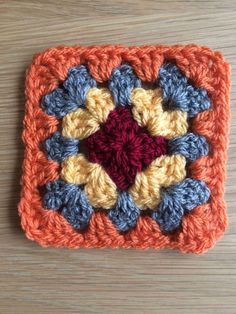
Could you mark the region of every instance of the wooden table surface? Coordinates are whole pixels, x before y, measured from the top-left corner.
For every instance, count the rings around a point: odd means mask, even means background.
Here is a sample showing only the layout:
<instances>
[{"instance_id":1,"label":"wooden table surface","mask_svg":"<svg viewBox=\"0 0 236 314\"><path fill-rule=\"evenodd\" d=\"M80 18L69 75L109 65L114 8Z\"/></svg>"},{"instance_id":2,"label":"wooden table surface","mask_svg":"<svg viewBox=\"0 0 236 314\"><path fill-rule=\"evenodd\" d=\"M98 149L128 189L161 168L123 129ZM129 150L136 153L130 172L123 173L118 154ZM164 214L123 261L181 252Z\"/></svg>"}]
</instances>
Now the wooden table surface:
<instances>
[{"instance_id":1,"label":"wooden table surface","mask_svg":"<svg viewBox=\"0 0 236 314\"><path fill-rule=\"evenodd\" d=\"M41 1L1 1L0 3L0 44L0 236L0 313L40 313L208 313L236 313L236 193L235 189L236 181L236 111L235 107L236 39L236 1L163 1L102 0L64 1L49 0ZM231 118L231 129L226 190L226 198L228 206L229 226L225 235L212 250L202 256L184 255L171 250L154 251L79 249L81 250L45 249L26 239L21 229L17 211L17 204L19 200L19 182L23 152L21 140L22 121L24 109L24 77L26 68L30 64L33 54L57 45L121 43L129 45L191 43L208 46L223 53L232 67Z\"/></svg>"}]
</instances>

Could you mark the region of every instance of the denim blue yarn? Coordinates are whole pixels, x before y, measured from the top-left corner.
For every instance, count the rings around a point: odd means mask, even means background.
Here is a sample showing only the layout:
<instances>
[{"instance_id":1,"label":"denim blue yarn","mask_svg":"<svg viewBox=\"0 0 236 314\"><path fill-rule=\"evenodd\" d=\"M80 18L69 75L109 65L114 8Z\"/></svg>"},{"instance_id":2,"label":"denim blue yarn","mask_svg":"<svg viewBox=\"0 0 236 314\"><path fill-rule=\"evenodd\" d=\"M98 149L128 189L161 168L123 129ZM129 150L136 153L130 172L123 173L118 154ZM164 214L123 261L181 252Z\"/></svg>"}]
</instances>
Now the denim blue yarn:
<instances>
[{"instance_id":1,"label":"denim blue yarn","mask_svg":"<svg viewBox=\"0 0 236 314\"><path fill-rule=\"evenodd\" d=\"M169 154L180 154L184 156L187 160L192 161L193 161L204 155L207 155L209 151L209 147L206 138L203 136L198 135L191 133L187 133L186 135L177 137L170 140L169 139L168 146L168 150Z\"/></svg>"},{"instance_id":2,"label":"denim blue yarn","mask_svg":"<svg viewBox=\"0 0 236 314\"><path fill-rule=\"evenodd\" d=\"M206 90L202 88L198 88L191 85L188 80L180 71L176 65L170 63L166 63L160 68L159 75L159 85L162 90L163 94L163 100L169 104L170 109L179 109L187 113L189 117L193 117L200 112L209 109L211 104Z\"/></svg>"},{"instance_id":3,"label":"denim blue yarn","mask_svg":"<svg viewBox=\"0 0 236 314\"><path fill-rule=\"evenodd\" d=\"M71 68L68 73L68 76L61 87L59 87L50 93L44 96L42 100L42 106L46 113L55 116L60 119L68 113L77 109L81 107L85 107L85 101L86 95L89 89L97 85L96 81L92 78L85 66L81 65L81 66Z\"/></svg>"},{"instance_id":4,"label":"denim blue yarn","mask_svg":"<svg viewBox=\"0 0 236 314\"><path fill-rule=\"evenodd\" d=\"M44 196L43 203L45 208L55 210L60 210L62 215L75 229L82 230L87 226L91 216L93 212L93 208L89 203L83 191L80 186L74 184L70 184L65 182L61 180L57 180L46 184L47 192Z\"/></svg>"},{"instance_id":5,"label":"denim blue yarn","mask_svg":"<svg viewBox=\"0 0 236 314\"><path fill-rule=\"evenodd\" d=\"M55 132L48 138L44 141L44 146L47 156L48 159L60 162L66 159L68 156L75 155L79 152L78 151L79 140L67 138L63 137L60 132Z\"/></svg>"},{"instance_id":6,"label":"denim blue yarn","mask_svg":"<svg viewBox=\"0 0 236 314\"><path fill-rule=\"evenodd\" d=\"M131 93L134 88L141 87L141 81L135 74L132 67L130 65L124 64L117 68L112 71L110 78L108 82L108 86L112 93L114 101L117 105L122 106L131 105Z\"/></svg>"},{"instance_id":7,"label":"denim blue yarn","mask_svg":"<svg viewBox=\"0 0 236 314\"><path fill-rule=\"evenodd\" d=\"M210 191L206 184L202 181L189 178L186 178L185 180L168 188L163 191L162 199L157 209L157 211L153 212L152 218L159 224L160 228L163 232L169 232L173 231L178 228L181 223L182 218L184 214L190 212L194 208L199 205L203 204L207 202L210 196Z\"/></svg>"},{"instance_id":8,"label":"denim blue yarn","mask_svg":"<svg viewBox=\"0 0 236 314\"><path fill-rule=\"evenodd\" d=\"M65 191L64 188L66 183L64 181L60 180L54 180L56 181L49 182L46 186L46 191L48 191L44 194L43 201L43 206L48 209L57 210L62 206L64 199L64 195Z\"/></svg>"},{"instance_id":9,"label":"denim blue yarn","mask_svg":"<svg viewBox=\"0 0 236 314\"><path fill-rule=\"evenodd\" d=\"M108 215L109 218L119 231L126 231L135 226L137 222L137 220L140 215L140 210L135 204L131 196L128 192L124 191L121 191L118 198L117 202L114 208L110 210L109 214Z\"/></svg>"}]
</instances>

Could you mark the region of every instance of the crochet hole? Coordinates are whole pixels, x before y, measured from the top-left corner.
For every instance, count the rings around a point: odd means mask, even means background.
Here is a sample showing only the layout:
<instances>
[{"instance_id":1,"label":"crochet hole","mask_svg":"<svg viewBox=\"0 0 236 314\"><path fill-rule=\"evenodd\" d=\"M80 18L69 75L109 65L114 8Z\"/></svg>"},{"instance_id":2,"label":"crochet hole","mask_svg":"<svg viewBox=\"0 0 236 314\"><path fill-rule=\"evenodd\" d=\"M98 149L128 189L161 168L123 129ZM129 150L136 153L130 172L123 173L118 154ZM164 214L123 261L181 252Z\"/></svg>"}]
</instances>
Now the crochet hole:
<instances>
[{"instance_id":1,"label":"crochet hole","mask_svg":"<svg viewBox=\"0 0 236 314\"><path fill-rule=\"evenodd\" d=\"M61 135L62 133L62 129L63 131L62 124L62 119L60 119L58 124L57 127L57 133L58 131Z\"/></svg>"},{"instance_id":2,"label":"crochet hole","mask_svg":"<svg viewBox=\"0 0 236 314\"><path fill-rule=\"evenodd\" d=\"M149 89L153 90L157 87L155 82L150 82L144 81L146 82L142 82L142 88L146 90L151 90Z\"/></svg>"},{"instance_id":3,"label":"crochet hole","mask_svg":"<svg viewBox=\"0 0 236 314\"><path fill-rule=\"evenodd\" d=\"M145 208L147 209L141 210L140 216L144 217L148 217L146 216L150 217L152 214L153 212L154 211L149 208Z\"/></svg>"},{"instance_id":4,"label":"crochet hole","mask_svg":"<svg viewBox=\"0 0 236 314\"><path fill-rule=\"evenodd\" d=\"M79 146L79 153L84 155L86 158L87 159L88 159L89 153L89 151L86 145L85 140L86 139L84 139L80 141Z\"/></svg>"},{"instance_id":5,"label":"crochet hole","mask_svg":"<svg viewBox=\"0 0 236 314\"><path fill-rule=\"evenodd\" d=\"M41 203L43 208L45 209L43 210L48 210L44 207L43 202L44 195L48 192L47 191L46 185L41 185L43 186L38 186L38 190L40 198Z\"/></svg>"},{"instance_id":6,"label":"crochet hole","mask_svg":"<svg viewBox=\"0 0 236 314\"><path fill-rule=\"evenodd\" d=\"M164 111L173 111L174 110L173 107L173 101L170 99L166 101L163 101L162 107Z\"/></svg>"},{"instance_id":7,"label":"crochet hole","mask_svg":"<svg viewBox=\"0 0 236 314\"><path fill-rule=\"evenodd\" d=\"M97 82L97 87L98 89L107 88L107 82Z\"/></svg>"},{"instance_id":8,"label":"crochet hole","mask_svg":"<svg viewBox=\"0 0 236 314\"><path fill-rule=\"evenodd\" d=\"M162 234L169 237L173 238L177 238L179 234L183 232L182 221L179 226L175 229L171 231L169 231L161 230ZM190 215L187 213L184 216Z\"/></svg>"},{"instance_id":9,"label":"crochet hole","mask_svg":"<svg viewBox=\"0 0 236 314\"><path fill-rule=\"evenodd\" d=\"M213 63L212 59L209 59L208 64L208 68L211 69L213 65Z\"/></svg>"},{"instance_id":10,"label":"crochet hole","mask_svg":"<svg viewBox=\"0 0 236 314\"><path fill-rule=\"evenodd\" d=\"M39 150L45 154L46 156L47 153L44 145L44 141L40 141L38 145Z\"/></svg>"}]
</instances>

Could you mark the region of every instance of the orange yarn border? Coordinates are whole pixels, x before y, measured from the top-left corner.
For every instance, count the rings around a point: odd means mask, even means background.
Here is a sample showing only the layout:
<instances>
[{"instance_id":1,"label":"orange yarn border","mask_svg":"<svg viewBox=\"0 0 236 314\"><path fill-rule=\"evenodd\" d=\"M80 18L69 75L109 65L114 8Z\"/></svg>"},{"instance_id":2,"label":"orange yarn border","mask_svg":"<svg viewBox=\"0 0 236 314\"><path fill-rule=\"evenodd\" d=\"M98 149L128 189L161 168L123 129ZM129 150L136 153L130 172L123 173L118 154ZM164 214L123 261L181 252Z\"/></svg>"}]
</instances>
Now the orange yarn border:
<instances>
[{"instance_id":1,"label":"orange yarn border","mask_svg":"<svg viewBox=\"0 0 236 314\"><path fill-rule=\"evenodd\" d=\"M27 73L26 84L26 108L24 122L23 140L25 144L25 156L23 164L22 189L19 210L22 226L28 238L36 241L43 246L66 247L72 248L83 247L94 247L153 248L157 249L166 247L180 250L184 252L202 253L214 245L216 241L224 232L227 225L227 220L225 204L223 200L225 173L226 154L228 139L230 69L220 52L215 52L207 48L194 45L123 47L124 46L60 47L49 49L35 57ZM181 230L169 235L162 234L156 222L149 217L140 217L136 227L124 234L120 234L102 211L93 214L88 228L84 233L79 233L73 229L59 213L52 211L47 211L42 207L40 189L45 183L58 178L60 169L56 162L49 161L41 150L41 142L57 129L58 120L51 116L46 115L40 107L40 101L43 96L57 87L59 83L65 80L69 68L81 64L86 64L93 77L99 82L107 81L113 68L117 67L123 62L129 63L142 81L151 82L155 81L158 71L164 60L173 60L186 76L197 86L205 88L208 92L213 105L212 109L198 114L191 122L192 131L205 136L208 140L211 148L208 156L204 156L190 165L188 171L191 177L205 181L211 190L210 203L196 207L192 213L184 216Z\"/></svg>"}]
</instances>

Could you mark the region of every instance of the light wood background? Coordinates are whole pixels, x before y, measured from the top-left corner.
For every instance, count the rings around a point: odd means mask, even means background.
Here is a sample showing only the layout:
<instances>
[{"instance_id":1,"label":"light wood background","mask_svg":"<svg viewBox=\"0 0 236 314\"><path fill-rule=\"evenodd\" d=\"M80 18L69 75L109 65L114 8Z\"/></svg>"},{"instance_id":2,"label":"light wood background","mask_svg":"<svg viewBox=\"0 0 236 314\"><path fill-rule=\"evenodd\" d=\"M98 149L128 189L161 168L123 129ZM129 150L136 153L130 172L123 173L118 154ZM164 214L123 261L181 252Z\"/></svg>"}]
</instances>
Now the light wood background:
<instances>
[{"instance_id":1,"label":"light wood background","mask_svg":"<svg viewBox=\"0 0 236 314\"><path fill-rule=\"evenodd\" d=\"M0 191L0 313L40 314L45 313L189 313L236 313L236 190L236 139L235 79L236 61L236 2L228 0L220 1L169 1L96 0L68 1L51 0L39 1L1 1L0 6ZM23 152L20 136L24 107L24 73L34 54L52 46L59 45L121 43L129 45L190 43L191 42L208 46L217 50L221 50L232 67L232 82L231 105L232 112L226 195L228 205L229 227L223 239L219 241L216 247L203 256L182 255L174 251L97 250L93 249L88 250L44 249L26 239L20 227L17 211L17 204L19 200L19 182Z\"/></svg>"}]
</instances>

